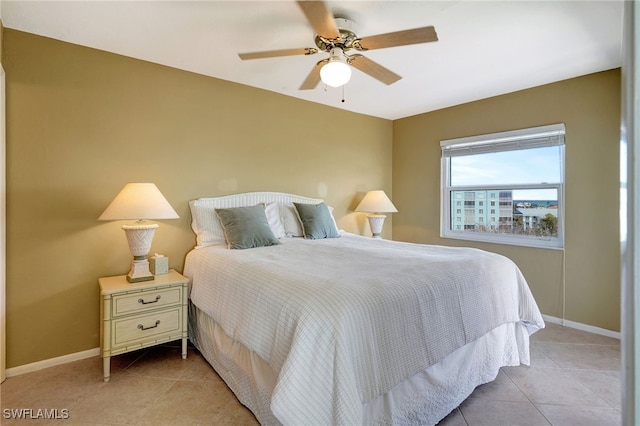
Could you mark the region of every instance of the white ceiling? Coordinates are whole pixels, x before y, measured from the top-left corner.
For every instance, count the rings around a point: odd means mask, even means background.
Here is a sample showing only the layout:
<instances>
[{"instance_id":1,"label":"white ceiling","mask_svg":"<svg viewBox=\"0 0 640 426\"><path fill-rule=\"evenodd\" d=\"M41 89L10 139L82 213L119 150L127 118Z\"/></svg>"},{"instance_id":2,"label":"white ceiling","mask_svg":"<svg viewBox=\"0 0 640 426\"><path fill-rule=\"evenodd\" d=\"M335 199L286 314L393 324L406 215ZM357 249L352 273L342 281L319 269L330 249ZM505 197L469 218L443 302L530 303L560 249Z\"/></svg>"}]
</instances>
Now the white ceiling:
<instances>
[{"instance_id":1,"label":"white ceiling","mask_svg":"<svg viewBox=\"0 0 640 426\"><path fill-rule=\"evenodd\" d=\"M5 27L116 53L377 117L395 119L621 66L622 1L394 1L327 1L333 14L355 20L358 37L434 25L439 38L438 42L369 51L366 56L403 77L395 84L387 86L355 69L351 80L344 88L345 103L341 103L342 89L326 88L321 84L313 91L297 90L316 62L328 56L323 54L240 61L237 53L292 48L315 47L313 30L294 0L266 1L55 1L1 1L1 16Z\"/></svg>"}]
</instances>

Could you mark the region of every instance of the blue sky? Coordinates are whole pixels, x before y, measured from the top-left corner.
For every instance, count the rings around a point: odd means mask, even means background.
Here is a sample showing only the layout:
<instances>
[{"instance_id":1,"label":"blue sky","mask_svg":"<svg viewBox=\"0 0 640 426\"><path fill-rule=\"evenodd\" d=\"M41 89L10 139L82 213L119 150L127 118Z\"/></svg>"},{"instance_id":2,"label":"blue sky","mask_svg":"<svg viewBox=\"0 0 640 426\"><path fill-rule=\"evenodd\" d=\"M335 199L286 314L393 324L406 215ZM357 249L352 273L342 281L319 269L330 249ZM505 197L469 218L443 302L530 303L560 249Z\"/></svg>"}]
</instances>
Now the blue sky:
<instances>
[{"instance_id":1,"label":"blue sky","mask_svg":"<svg viewBox=\"0 0 640 426\"><path fill-rule=\"evenodd\" d=\"M541 148L454 157L451 158L451 172L452 186L463 185L490 185L523 184L557 183L562 181L561 147L546 147ZM513 199L556 200L557 196L555 190L520 190L514 192Z\"/></svg>"}]
</instances>

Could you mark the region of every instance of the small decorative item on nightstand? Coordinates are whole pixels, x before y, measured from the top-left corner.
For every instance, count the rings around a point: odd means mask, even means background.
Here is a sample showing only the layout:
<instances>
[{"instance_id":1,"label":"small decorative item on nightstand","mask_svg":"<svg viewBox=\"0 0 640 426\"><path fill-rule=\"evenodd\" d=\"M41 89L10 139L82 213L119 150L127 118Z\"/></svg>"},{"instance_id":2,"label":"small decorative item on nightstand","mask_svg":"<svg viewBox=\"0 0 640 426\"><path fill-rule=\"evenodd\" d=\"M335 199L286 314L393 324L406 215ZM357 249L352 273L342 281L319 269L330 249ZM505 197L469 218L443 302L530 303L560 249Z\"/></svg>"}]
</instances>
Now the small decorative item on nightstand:
<instances>
[{"instance_id":1,"label":"small decorative item on nightstand","mask_svg":"<svg viewBox=\"0 0 640 426\"><path fill-rule=\"evenodd\" d=\"M169 258L161 254L155 253L155 255L150 257L150 265L151 273L155 275L166 274L169 270Z\"/></svg>"},{"instance_id":2,"label":"small decorative item on nightstand","mask_svg":"<svg viewBox=\"0 0 640 426\"><path fill-rule=\"evenodd\" d=\"M187 308L189 279L171 269L167 274L157 275L153 280L135 283L130 283L125 275L100 278L101 302L100 311L101 321L100 329L101 355L103 359L104 381L110 381L110 360L111 356L120 354L174 340L182 339L182 358L186 360L187 352L188 309Z\"/></svg>"}]
</instances>

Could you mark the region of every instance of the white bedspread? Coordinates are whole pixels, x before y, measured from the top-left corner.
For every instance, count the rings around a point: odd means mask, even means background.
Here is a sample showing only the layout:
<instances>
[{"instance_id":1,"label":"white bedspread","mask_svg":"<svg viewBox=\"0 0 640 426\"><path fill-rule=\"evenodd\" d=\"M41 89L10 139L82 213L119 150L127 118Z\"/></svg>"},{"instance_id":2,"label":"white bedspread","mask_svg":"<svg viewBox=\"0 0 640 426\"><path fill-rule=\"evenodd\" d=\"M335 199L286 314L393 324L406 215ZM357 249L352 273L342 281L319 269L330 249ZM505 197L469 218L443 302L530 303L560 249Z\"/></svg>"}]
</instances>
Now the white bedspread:
<instances>
[{"instance_id":1,"label":"white bedspread","mask_svg":"<svg viewBox=\"0 0 640 426\"><path fill-rule=\"evenodd\" d=\"M503 256L475 249L411 244L363 237L342 233L340 238L323 240L283 239L281 245L244 250L229 250L222 246L203 247L188 254L184 273L192 278L191 301L221 325L226 333L258 354L279 374L271 403L272 412L284 424L362 424L361 406L400 382L436 363L453 351L503 323L524 322L532 332L544 325L540 312L521 273L515 264Z\"/></svg>"}]
</instances>

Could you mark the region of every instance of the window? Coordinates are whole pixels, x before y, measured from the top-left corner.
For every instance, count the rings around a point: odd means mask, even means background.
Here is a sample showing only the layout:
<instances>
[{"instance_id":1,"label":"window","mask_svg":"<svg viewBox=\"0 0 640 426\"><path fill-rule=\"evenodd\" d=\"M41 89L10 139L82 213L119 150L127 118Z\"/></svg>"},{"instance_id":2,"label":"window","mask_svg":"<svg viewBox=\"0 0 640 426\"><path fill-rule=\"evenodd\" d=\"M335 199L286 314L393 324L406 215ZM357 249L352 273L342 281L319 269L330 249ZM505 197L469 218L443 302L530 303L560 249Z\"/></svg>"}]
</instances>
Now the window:
<instances>
[{"instance_id":1,"label":"window","mask_svg":"<svg viewBox=\"0 0 640 426\"><path fill-rule=\"evenodd\" d=\"M507 132L442 141L442 202L441 237L539 247L562 248L564 243L563 233L564 213L564 123ZM488 200L491 209L484 209L484 200ZM459 207L463 200L463 208Z\"/></svg>"}]
</instances>

